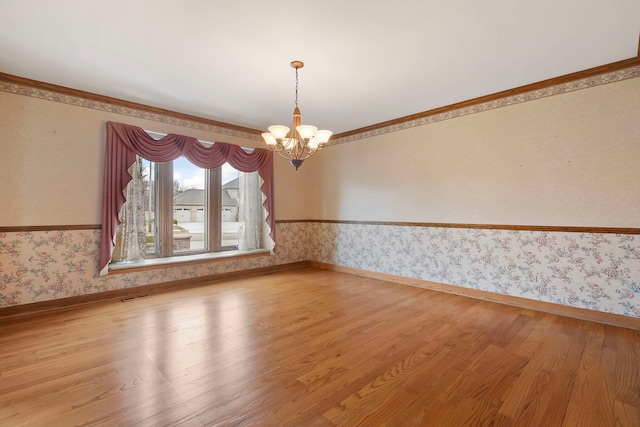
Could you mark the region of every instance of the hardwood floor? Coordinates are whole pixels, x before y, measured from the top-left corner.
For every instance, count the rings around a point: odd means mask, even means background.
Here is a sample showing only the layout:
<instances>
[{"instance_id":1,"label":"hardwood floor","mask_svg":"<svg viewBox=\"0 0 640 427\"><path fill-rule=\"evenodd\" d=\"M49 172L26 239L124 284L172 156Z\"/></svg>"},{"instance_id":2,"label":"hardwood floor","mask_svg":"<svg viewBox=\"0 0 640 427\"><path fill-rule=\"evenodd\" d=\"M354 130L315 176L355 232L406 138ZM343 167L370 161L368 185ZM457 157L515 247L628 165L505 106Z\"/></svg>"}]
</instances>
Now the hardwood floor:
<instances>
[{"instance_id":1,"label":"hardwood floor","mask_svg":"<svg viewBox=\"0 0 640 427\"><path fill-rule=\"evenodd\" d=\"M307 268L264 276L235 279L207 286L160 294L127 302L111 301L23 316L0 318L0 426L61 426L80 425L129 426L334 426L640 426L640 332L313 268Z\"/></svg>"}]
</instances>

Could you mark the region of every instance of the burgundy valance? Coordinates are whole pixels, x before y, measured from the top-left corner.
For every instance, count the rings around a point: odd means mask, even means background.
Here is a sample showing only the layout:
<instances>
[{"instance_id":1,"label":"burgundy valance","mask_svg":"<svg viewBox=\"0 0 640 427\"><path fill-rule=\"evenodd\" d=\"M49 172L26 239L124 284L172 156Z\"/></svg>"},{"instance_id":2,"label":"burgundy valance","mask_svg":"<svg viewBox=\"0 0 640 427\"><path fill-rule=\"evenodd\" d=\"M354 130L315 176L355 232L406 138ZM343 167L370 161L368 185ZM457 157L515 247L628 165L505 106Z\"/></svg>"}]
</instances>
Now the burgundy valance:
<instances>
[{"instance_id":1,"label":"burgundy valance","mask_svg":"<svg viewBox=\"0 0 640 427\"><path fill-rule=\"evenodd\" d=\"M237 145L218 142L206 147L195 138L172 134L167 135L159 140L155 140L141 128L120 123L107 122L105 164L103 190L102 228L99 266L101 274L105 274L113 252L115 234L119 224L118 215L125 201L124 190L132 178L128 171L138 156L153 162L168 162L183 156L196 166L207 169L217 168L227 162L236 169L243 172L258 172L263 181L261 189L266 198L264 205L267 212L266 222L270 228L270 236L275 241L273 162L272 151L255 148L250 154Z\"/></svg>"}]
</instances>

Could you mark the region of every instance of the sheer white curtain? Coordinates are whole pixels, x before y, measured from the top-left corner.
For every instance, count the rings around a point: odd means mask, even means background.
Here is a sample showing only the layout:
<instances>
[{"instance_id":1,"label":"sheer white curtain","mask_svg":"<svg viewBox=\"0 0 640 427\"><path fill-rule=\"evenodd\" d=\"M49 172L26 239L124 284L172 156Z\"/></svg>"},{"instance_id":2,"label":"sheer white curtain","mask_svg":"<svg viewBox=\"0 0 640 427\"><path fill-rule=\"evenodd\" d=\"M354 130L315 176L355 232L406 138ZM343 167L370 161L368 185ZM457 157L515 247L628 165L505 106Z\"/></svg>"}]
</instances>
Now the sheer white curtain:
<instances>
[{"instance_id":1,"label":"sheer white curtain","mask_svg":"<svg viewBox=\"0 0 640 427\"><path fill-rule=\"evenodd\" d=\"M123 204L119 214L120 224L116 232L115 245L112 257L112 261L123 262L132 262L145 258L146 250L146 240L143 191L144 185L142 160L138 156L136 160L129 169L132 179L128 184L125 191L127 202Z\"/></svg>"},{"instance_id":2,"label":"sheer white curtain","mask_svg":"<svg viewBox=\"0 0 640 427\"><path fill-rule=\"evenodd\" d=\"M259 174L256 172L247 173L239 172L239 191L238 195L239 199L239 237L238 250L250 250L263 248L262 227L264 222L262 194L259 189L261 184Z\"/></svg>"}]
</instances>

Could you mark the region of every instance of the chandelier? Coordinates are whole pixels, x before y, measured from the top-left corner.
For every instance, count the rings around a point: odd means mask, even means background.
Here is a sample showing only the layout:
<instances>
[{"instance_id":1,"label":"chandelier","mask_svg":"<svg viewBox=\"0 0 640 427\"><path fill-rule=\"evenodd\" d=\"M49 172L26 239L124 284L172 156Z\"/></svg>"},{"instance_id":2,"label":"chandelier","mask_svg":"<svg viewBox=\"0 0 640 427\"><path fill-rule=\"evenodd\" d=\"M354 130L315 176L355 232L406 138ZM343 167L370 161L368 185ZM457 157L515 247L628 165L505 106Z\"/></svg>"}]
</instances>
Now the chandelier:
<instances>
[{"instance_id":1,"label":"chandelier","mask_svg":"<svg viewBox=\"0 0 640 427\"><path fill-rule=\"evenodd\" d=\"M261 134L270 150L276 152L288 160L297 170L303 162L324 147L332 134L330 130L318 130L317 127L309 125L301 125L301 114L298 105L298 69L303 68L304 63L300 61L294 61L290 64L295 70L296 77L295 96L295 108L293 114L293 124L291 130L289 127L281 125L273 125L268 127L269 131Z\"/></svg>"}]
</instances>

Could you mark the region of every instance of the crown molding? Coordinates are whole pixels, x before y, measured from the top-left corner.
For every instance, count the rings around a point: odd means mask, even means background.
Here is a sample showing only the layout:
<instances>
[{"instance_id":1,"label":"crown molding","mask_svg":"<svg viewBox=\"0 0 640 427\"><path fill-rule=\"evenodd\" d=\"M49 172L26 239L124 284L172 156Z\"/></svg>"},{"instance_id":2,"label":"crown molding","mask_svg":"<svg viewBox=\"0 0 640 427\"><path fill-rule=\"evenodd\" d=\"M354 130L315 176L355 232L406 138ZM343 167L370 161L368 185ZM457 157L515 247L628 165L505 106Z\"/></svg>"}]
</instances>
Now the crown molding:
<instances>
[{"instance_id":1,"label":"crown molding","mask_svg":"<svg viewBox=\"0 0 640 427\"><path fill-rule=\"evenodd\" d=\"M0 73L0 91L47 100L134 117L198 129L231 136L257 140L261 140L260 135L261 131L236 125L146 105L74 89L8 74Z\"/></svg>"},{"instance_id":2,"label":"crown molding","mask_svg":"<svg viewBox=\"0 0 640 427\"><path fill-rule=\"evenodd\" d=\"M334 135L327 145L331 146L367 138L498 108L628 79L640 77L640 41L637 57L635 57L491 94L360 128ZM33 97L145 119L254 140L261 140L260 135L262 131L168 110L83 91L3 73L0 73L0 91Z\"/></svg>"},{"instance_id":3,"label":"crown molding","mask_svg":"<svg viewBox=\"0 0 640 427\"><path fill-rule=\"evenodd\" d=\"M557 77L460 102L391 120L334 135L328 145L335 145L398 131L476 113L543 98L615 82L640 77L640 42L638 56L624 60Z\"/></svg>"}]
</instances>

